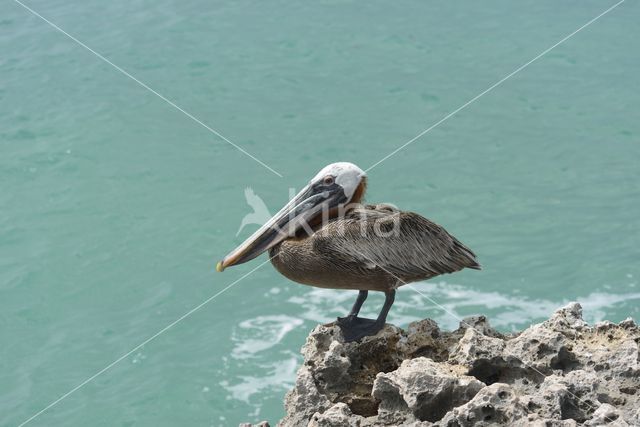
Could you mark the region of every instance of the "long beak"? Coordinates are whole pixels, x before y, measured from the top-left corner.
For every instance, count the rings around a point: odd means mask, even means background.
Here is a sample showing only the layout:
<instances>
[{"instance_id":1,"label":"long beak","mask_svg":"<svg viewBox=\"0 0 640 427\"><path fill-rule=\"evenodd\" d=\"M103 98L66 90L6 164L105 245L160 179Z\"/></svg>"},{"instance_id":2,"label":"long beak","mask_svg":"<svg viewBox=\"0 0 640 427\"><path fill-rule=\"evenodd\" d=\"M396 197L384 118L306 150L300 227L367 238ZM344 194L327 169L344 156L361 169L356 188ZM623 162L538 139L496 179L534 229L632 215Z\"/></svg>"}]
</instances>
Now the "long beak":
<instances>
[{"instance_id":1,"label":"long beak","mask_svg":"<svg viewBox=\"0 0 640 427\"><path fill-rule=\"evenodd\" d=\"M216 269L219 273L229 266L243 263L253 259L289 237L295 235L296 231L302 227L319 214L326 210L326 212L342 203L346 202L346 197L340 186L335 185L331 188L321 190L311 185L307 185L276 214L238 247L231 252L221 261L217 264Z\"/></svg>"}]
</instances>

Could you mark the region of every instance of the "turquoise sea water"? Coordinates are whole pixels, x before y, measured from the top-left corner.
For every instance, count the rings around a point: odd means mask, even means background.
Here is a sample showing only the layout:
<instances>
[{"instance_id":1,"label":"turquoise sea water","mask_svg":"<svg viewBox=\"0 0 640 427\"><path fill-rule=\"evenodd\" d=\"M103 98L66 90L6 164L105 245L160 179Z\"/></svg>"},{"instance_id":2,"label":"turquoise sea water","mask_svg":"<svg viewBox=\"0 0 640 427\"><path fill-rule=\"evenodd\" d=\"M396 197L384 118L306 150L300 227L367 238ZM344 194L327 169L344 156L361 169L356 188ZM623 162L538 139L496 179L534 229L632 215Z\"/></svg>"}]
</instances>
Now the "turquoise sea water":
<instances>
[{"instance_id":1,"label":"turquoise sea water","mask_svg":"<svg viewBox=\"0 0 640 427\"><path fill-rule=\"evenodd\" d=\"M214 263L257 228L250 224L236 236L242 217L249 212L243 189L251 186L273 212L325 164L345 159L366 168L614 4L606 1L323 2L91 1L29 1L29 6L283 175L281 179L10 0L0 5L0 426L18 425L104 368L108 369L28 423L34 426L215 426L282 417L282 400L300 362L298 351L311 327L347 312L356 293L313 289L289 282L267 264L114 365L110 364L260 264L265 257L217 274ZM557 306L574 299L583 303L587 320L639 318L640 278L640 58L640 4L629 0L369 172L369 202L389 202L420 213L441 224L476 251L485 270L464 272L415 285L426 297L403 288L388 320L402 326L415 319L433 317L446 328L456 328L457 320L431 303L431 298L458 316L485 313L499 329L512 330L548 316ZM375 315L383 298L376 296L365 304L365 315Z\"/></svg>"}]
</instances>

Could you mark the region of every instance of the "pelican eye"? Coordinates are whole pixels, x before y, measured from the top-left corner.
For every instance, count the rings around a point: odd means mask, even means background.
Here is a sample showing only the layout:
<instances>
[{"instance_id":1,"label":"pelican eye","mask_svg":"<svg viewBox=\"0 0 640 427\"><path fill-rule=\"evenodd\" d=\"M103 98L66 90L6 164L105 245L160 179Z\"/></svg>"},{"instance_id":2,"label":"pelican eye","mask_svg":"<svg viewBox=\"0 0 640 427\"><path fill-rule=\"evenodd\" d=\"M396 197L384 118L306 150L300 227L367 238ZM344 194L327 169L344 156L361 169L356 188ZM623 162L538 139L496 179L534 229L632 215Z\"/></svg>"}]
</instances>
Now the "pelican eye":
<instances>
[{"instance_id":1,"label":"pelican eye","mask_svg":"<svg viewBox=\"0 0 640 427\"><path fill-rule=\"evenodd\" d=\"M334 183L334 177L329 175L325 177L324 176L323 182L324 184L329 185L330 185Z\"/></svg>"}]
</instances>

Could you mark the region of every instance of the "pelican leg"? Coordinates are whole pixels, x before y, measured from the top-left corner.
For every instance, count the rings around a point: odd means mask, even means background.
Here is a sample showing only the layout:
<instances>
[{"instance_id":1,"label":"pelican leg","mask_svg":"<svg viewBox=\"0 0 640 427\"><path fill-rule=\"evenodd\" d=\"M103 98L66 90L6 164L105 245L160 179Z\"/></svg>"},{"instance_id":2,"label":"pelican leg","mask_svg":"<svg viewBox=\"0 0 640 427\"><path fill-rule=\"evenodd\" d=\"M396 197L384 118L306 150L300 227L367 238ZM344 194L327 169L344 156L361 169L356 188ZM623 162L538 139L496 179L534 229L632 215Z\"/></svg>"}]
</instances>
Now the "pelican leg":
<instances>
[{"instance_id":1,"label":"pelican leg","mask_svg":"<svg viewBox=\"0 0 640 427\"><path fill-rule=\"evenodd\" d=\"M337 323L342 330L345 342L352 342L364 337L374 335L384 327L388 313L395 299L395 290L385 291L385 301L382 309L376 320L371 319L359 318L356 316L351 317L351 313L348 317L339 319ZM360 294L353 309L359 309L366 297L366 293L360 302L361 296Z\"/></svg>"},{"instance_id":2,"label":"pelican leg","mask_svg":"<svg viewBox=\"0 0 640 427\"><path fill-rule=\"evenodd\" d=\"M357 316L364 302L367 298L368 294L368 291L364 290L360 290L357 298L350 312L347 317L348 318L353 318ZM338 318L341 319L345 319L343 318Z\"/></svg>"},{"instance_id":3,"label":"pelican leg","mask_svg":"<svg viewBox=\"0 0 640 427\"><path fill-rule=\"evenodd\" d=\"M368 295L368 290L360 290L357 298L349 314L345 317L338 317L337 322L340 325L348 326L349 324L353 323L357 316L362 306Z\"/></svg>"}]
</instances>

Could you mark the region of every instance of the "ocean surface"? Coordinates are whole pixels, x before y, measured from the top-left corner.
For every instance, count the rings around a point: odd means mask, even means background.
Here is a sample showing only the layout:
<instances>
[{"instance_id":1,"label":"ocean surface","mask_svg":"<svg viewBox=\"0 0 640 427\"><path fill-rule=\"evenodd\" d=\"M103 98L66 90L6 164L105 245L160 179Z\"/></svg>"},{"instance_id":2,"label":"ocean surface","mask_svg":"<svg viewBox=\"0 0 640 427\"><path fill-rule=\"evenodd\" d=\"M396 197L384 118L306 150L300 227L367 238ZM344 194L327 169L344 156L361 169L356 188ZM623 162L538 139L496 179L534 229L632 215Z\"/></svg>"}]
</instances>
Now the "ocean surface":
<instances>
[{"instance_id":1,"label":"ocean surface","mask_svg":"<svg viewBox=\"0 0 640 427\"><path fill-rule=\"evenodd\" d=\"M0 426L143 426L232 426L244 421L277 420L284 414L282 400L302 359L298 352L311 328L347 312L356 295L353 291L318 290L287 281L268 264L256 269L266 256L217 274L214 264L258 227L251 222L239 231L242 219L252 211L244 196L248 187L274 212L321 168L334 161L349 161L368 168L609 8L616 1L300 2L134 0L128 1L29 0L26 5L139 81L135 81L12 0L0 1ZM640 318L640 3L629 0L612 10L369 171L368 202L387 202L424 215L444 226L476 252L485 269L442 276L400 291L388 320L401 326L431 316L446 329L456 328L460 317L482 313L505 332L542 320L569 300L582 302L586 320ZM375 317L383 298L375 294L365 303L364 314ZM205 128L204 123L283 176L278 175Z\"/></svg>"}]
</instances>

